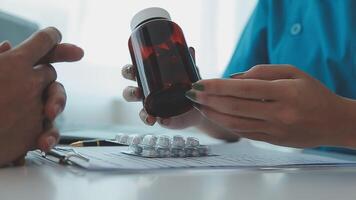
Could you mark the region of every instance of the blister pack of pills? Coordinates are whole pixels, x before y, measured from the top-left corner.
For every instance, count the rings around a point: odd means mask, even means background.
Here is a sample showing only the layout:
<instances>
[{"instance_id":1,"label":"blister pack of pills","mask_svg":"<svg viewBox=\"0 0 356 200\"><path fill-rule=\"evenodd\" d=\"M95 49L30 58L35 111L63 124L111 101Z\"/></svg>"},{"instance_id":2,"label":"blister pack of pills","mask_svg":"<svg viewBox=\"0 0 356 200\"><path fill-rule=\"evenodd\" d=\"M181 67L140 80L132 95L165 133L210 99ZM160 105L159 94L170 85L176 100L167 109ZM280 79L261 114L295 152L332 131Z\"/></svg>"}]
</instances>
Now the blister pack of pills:
<instances>
[{"instance_id":1,"label":"blister pack of pills","mask_svg":"<svg viewBox=\"0 0 356 200\"><path fill-rule=\"evenodd\" d=\"M210 150L208 146L204 145L200 145L198 138L190 137L185 138L178 135L171 137L164 135L157 136L153 135L129 135L121 134L116 136L116 140L121 144L129 146L127 151L123 151L124 154L132 155L150 158L166 158L170 157L177 158L191 157L195 157L210 156Z\"/></svg>"}]
</instances>

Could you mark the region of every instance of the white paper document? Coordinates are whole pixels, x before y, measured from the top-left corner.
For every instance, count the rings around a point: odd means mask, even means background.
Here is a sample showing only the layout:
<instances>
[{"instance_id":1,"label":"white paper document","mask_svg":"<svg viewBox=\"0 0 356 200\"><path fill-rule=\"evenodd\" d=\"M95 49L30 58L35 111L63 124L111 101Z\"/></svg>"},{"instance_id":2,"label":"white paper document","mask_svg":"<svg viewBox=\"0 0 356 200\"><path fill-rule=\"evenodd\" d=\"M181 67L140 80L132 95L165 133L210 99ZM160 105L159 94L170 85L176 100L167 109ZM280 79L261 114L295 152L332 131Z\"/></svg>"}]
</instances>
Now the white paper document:
<instances>
[{"instance_id":1,"label":"white paper document","mask_svg":"<svg viewBox=\"0 0 356 200\"><path fill-rule=\"evenodd\" d=\"M73 157L69 158L72 164L76 165L89 170L111 170L134 171L173 169L182 169L186 168L190 169L219 168L259 168L290 167L313 166L318 166L322 165L326 166L345 165L356 165L356 159L344 159L312 154L307 154L300 152L282 152L274 150L263 149L258 147L253 146L247 142L242 142L234 144L224 144L212 146L211 148L213 156L184 158L145 158L123 154L122 151L127 149L127 147L90 147L74 148L75 152L86 158L86 161L79 157Z\"/></svg>"}]
</instances>

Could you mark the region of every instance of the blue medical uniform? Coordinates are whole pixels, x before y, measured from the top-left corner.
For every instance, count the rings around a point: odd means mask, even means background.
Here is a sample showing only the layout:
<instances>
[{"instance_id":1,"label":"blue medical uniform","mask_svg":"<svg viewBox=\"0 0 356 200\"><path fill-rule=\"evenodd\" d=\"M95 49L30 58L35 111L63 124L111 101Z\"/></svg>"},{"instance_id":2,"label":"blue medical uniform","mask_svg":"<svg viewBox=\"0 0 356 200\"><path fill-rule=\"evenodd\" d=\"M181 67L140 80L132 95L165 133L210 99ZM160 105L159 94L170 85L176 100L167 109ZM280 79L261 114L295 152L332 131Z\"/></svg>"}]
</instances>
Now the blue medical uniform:
<instances>
[{"instance_id":1,"label":"blue medical uniform","mask_svg":"<svg viewBox=\"0 0 356 200\"><path fill-rule=\"evenodd\" d=\"M346 97L356 99L356 0L260 0L257 5L242 35L229 65L224 74L224 78L234 73L245 71L257 64L290 64L295 66L322 82L330 89L337 94Z\"/></svg>"}]
</instances>

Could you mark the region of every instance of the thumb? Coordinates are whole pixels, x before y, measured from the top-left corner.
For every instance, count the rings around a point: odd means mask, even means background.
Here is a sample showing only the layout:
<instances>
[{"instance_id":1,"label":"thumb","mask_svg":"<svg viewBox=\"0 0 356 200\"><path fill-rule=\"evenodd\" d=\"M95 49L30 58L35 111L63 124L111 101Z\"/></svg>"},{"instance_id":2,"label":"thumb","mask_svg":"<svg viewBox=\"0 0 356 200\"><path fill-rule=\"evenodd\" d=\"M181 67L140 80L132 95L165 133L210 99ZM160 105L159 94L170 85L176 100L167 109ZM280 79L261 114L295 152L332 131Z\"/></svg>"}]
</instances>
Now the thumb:
<instances>
[{"instance_id":1,"label":"thumb","mask_svg":"<svg viewBox=\"0 0 356 200\"><path fill-rule=\"evenodd\" d=\"M300 75L300 71L296 68L290 65L256 65L249 70L245 72L234 74L231 75L230 78L237 79L254 79L269 80L290 79L294 79L299 77Z\"/></svg>"}]
</instances>

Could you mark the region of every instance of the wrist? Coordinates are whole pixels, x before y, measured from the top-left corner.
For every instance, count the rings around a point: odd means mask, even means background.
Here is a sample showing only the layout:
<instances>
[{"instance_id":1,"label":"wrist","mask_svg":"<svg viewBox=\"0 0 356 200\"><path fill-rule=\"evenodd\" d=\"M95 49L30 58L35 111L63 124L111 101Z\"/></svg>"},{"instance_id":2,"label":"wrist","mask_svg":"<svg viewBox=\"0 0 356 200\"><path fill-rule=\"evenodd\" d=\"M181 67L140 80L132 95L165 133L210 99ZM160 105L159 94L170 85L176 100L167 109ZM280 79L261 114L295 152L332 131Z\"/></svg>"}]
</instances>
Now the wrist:
<instances>
[{"instance_id":1,"label":"wrist","mask_svg":"<svg viewBox=\"0 0 356 200\"><path fill-rule=\"evenodd\" d=\"M339 135L340 141L338 145L339 146L351 147L355 148L356 146L356 100L340 97L340 111L341 111L337 121L336 124L340 125L339 126L334 133Z\"/></svg>"},{"instance_id":2,"label":"wrist","mask_svg":"<svg viewBox=\"0 0 356 200\"><path fill-rule=\"evenodd\" d=\"M223 141L230 142L236 142L240 140L240 137L236 134L229 130L211 121L202 115L201 116L201 123L197 126L195 127L197 128L201 131L216 139L225 140Z\"/></svg>"}]
</instances>

